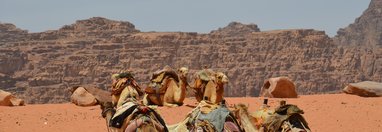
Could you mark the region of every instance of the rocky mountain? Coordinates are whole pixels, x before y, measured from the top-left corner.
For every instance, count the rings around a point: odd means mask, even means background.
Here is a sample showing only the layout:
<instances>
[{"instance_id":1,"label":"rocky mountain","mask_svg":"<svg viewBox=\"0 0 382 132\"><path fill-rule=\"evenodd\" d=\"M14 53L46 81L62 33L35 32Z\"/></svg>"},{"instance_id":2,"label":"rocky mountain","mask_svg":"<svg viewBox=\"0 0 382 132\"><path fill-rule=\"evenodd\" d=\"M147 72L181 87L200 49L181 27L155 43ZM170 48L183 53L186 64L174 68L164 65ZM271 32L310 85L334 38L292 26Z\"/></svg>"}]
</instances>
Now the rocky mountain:
<instances>
[{"instance_id":1,"label":"rocky mountain","mask_svg":"<svg viewBox=\"0 0 382 132\"><path fill-rule=\"evenodd\" d=\"M13 41L18 40L18 41L23 39L26 38L28 31L24 30L22 30L18 28L14 25L9 23L1 23L0 21L0 41L1 43Z\"/></svg>"},{"instance_id":2,"label":"rocky mountain","mask_svg":"<svg viewBox=\"0 0 382 132\"><path fill-rule=\"evenodd\" d=\"M190 32L141 32L128 22L110 20L98 17L78 21L73 24L64 26L60 29L38 33L29 33L9 24L0 24L0 84L1 89L14 92L28 103L56 103L69 101L69 89L74 86L87 84L94 85L102 89L107 89L111 84L110 75L121 70L132 70L135 74L138 81L143 87L147 86L151 73L167 65L177 68L183 66L189 67L191 73L195 72L205 66L226 73L230 81L225 90L225 96L257 96L265 80L271 77L286 76L295 82L298 93L303 94L329 93L338 92L348 83L368 80L382 82L382 50L380 40L381 34L378 28L371 29L371 27L381 27L380 17L376 18L381 7L380 0L373 0L364 14L348 27L340 30L337 36L333 38L328 37L324 32L311 29L300 29L261 31L256 24L242 24L234 21L227 26L213 31L207 34L201 34ZM191 74L188 82L193 82Z\"/></svg>"},{"instance_id":3,"label":"rocky mountain","mask_svg":"<svg viewBox=\"0 0 382 132\"><path fill-rule=\"evenodd\" d=\"M348 26L349 27L339 29L337 33L338 34L334 39L338 44L348 46L367 46L376 47L374 46L382 47L382 0L372 0L367 10L365 10L361 16L355 20L356 21Z\"/></svg>"},{"instance_id":4,"label":"rocky mountain","mask_svg":"<svg viewBox=\"0 0 382 132\"><path fill-rule=\"evenodd\" d=\"M242 36L249 33L256 32L260 32L260 30L256 24L250 24L246 25L238 22L230 22L229 25L223 28L219 28L218 30L211 31L210 35L214 35L217 34L227 36L233 37Z\"/></svg>"},{"instance_id":5,"label":"rocky mountain","mask_svg":"<svg viewBox=\"0 0 382 132\"><path fill-rule=\"evenodd\" d=\"M339 29L338 33L333 39L339 50L336 57L336 71L342 73L346 75L352 75L353 78L349 78L344 82L348 82L353 79L355 83L356 82L367 80L373 80L381 82L382 78L382 0L371 0L369 7L363 13L360 17L356 19L354 23L351 24L347 27Z\"/></svg>"}]
</instances>

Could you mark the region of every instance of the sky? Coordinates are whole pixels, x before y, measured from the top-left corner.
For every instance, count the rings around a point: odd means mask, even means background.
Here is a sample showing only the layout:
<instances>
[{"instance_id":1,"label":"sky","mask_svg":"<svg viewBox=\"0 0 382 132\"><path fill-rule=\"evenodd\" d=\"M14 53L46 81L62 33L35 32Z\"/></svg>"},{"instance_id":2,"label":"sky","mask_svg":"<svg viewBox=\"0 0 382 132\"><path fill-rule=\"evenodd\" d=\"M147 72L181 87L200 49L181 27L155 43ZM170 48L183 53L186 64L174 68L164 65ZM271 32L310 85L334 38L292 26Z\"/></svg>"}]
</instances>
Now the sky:
<instances>
[{"instance_id":1,"label":"sky","mask_svg":"<svg viewBox=\"0 0 382 132\"><path fill-rule=\"evenodd\" d=\"M128 21L134 24L136 28L142 31L175 31L190 32L207 33L220 27L224 27L234 21L246 24L257 24L261 31L284 29L313 29L325 31L330 36L334 36L339 28L347 27L350 24L366 10L371 0L0 0L0 22L5 23L11 23L22 29L32 32L40 32L48 30L55 30L65 25L73 24L77 20L87 19L93 17L103 17L114 20L124 21Z\"/></svg>"}]
</instances>

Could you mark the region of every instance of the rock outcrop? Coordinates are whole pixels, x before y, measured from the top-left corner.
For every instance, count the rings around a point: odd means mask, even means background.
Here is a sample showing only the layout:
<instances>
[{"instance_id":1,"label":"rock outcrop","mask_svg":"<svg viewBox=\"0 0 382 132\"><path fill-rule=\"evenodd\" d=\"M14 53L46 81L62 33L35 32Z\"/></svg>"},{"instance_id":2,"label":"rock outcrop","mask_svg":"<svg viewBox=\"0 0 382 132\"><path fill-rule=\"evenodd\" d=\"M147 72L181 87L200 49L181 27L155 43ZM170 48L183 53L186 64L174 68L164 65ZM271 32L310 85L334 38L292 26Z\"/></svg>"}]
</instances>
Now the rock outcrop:
<instances>
[{"instance_id":1,"label":"rock outcrop","mask_svg":"<svg viewBox=\"0 0 382 132\"><path fill-rule=\"evenodd\" d=\"M1 90L0 91L0 106L21 106L25 105L24 102L24 100L22 99L20 99L8 92Z\"/></svg>"},{"instance_id":2,"label":"rock outcrop","mask_svg":"<svg viewBox=\"0 0 382 132\"><path fill-rule=\"evenodd\" d=\"M94 96L96 99L98 103L105 102L110 102L112 101L111 97L111 93L109 92L96 87L97 86L91 85L82 85L81 87L85 88L87 92Z\"/></svg>"},{"instance_id":3,"label":"rock outcrop","mask_svg":"<svg viewBox=\"0 0 382 132\"><path fill-rule=\"evenodd\" d=\"M262 31L254 24L246 25L235 22L208 34L201 34L190 32L141 32L128 22L110 20L98 17L78 21L61 29L38 33L16 32L5 41L0 41L0 87L4 87L4 90L15 92L18 97L24 98L27 103L51 103L66 102L70 100L69 88L73 86L81 86L85 84L90 84L105 90L109 87L111 82L110 75L121 70L131 70L142 87L148 84L151 74L158 69L168 65L174 68L185 66L189 68L191 75L206 65L212 69L224 72L230 79L229 83L225 88L225 96L258 96L264 80L268 78L283 76L287 77L294 81L298 94L331 93L340 92L345 84L369 80L370 81L382 82L382 50L380 46L380 28L371 29L371 27L382 27L377 13L381 7L380 0L373 0L369 7L359 19L348 27L341 30L335 38L328 37L324 32L311 29L299 29Z\"/></svg>"},{"instance_id":4,"label":"rock outcrop","mask_svg":"<svg viewBox=\"0 0 382 132\"><path fill-rule=\"evenodd\" d=\"M335 38L335 41L339 41L337 43L342 45L349 46L356 46L365 45L371 47L376 47L374 46L382 47L382 0L371 0L371 2L367 10L364 11L362 15L358 18L356 19L354 23L349 25L348 27L339 29L338 34Z\"/></svg>"},{"instance_id":5,"label":"rock outcrop","mask_svg":"<svg viewBox=\"0 0 382 132\"><path fill-rule=\"evenodd\" d=\"M286 77L277 77L275 78L271 78L265 81L262 88L261 87L260 95L261 97L280 98L297 98L298 96L294 83L288 78Z\"/></svg>"},{"instance_id":6,"label":"rock outcrop","mask_svg":"<svg viewBox=\"0 0 382 132\"><path fill-rule=\"evenodd\" d=\"M339 29L338 33L333 39L335 44L338 45L338 50L334 53L335 57L332 61L336 73L342 73L345 75L351 75L353 76L343 77L339 81L350 83L353 82L370 81L374 81L381 82L382 78L382 0L371 0L369 7L363 13L360 17L356 19L354 23L345 28Z\"/></svg>"},{"instance_id":7,"label":"rock outcrop","mask_svg":"<svg viewBox=\"0 0 382 132\"><path fill-rule=\"evenodd\" d=\"M260 30L256 24L250 24L246 25L238 22L232 22L228 24L229 25L223 28L219 28L218 30L211 31L210 35L220 35L232 37L243 36L244 34L244 36L253 32L260 32Z\"/></svg>"},{"instance_id":8,"label":"rock outcrop","mask_svg":"<svg viewBox=\"0 0 382 132\"><path fill-rule=\"evenodd\" d=\"M0 21L0 43L8 42L13 41L19 41L25 39L28 34L28 31L24 30L22 30L18 28L14 25L9 23L1 23Z\"/></svg>"},{"instance_id":9,"label":"rock outcrop","mask_svg":"<svg viewBox=\"0 0 382 132\"><path fill-rule=\"evenodd\" d=\"M382 83L375 82L369 81L365 81L363 82L355 83L351 83L346 86L343 90L346 93L351 94L358 95L362 97L381 97L382 95Z\"/></svg>"},{"instance_id":10,"label":"rock outcrop","mask_svg":"<svg viewBox=\"0 0 382 132\"><path fill-rule=\"evenodd\" d=\"M29 39L34 40L48 40L67 39L72 38L70 39L82 38L86 37L87 38L92 38L100 40L105 39L114 38L112 37L117 36L120 34L125 34L139 32L139 30L136 30L134 25L128 22L118 21L111 20L100 17L94 17L89 19L76 21L76 23L70 25L66 25L61 28L58 30L53 30L40 33L35 33L29 34Z\"/></svg>"},{"instance_id":11,"label":"rock outcrop","mask_svg":"<svg viewBox=\"0 0 382 132\"><path fill-rule=\"evenodd\" d=\"M97 104L97 100L96 97L91 94L83 87L79 87L75 89L72 94L70 98L72 103L73 103L79 106L93 106Z\"/></svg>"}]
</instances>

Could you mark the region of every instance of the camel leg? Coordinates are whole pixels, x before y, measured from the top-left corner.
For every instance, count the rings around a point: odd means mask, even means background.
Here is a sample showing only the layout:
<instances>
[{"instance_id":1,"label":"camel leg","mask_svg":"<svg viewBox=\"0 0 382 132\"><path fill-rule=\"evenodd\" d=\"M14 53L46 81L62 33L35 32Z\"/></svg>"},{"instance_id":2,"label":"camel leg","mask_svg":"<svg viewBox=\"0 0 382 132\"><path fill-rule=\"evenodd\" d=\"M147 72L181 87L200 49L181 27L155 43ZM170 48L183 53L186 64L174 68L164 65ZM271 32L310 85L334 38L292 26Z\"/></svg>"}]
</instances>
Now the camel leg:
<instances>
[{"instance_id":1,"label":"camel leg","mask_svg":"<svg viewBox=\"0 0 382 132\"><path fill-rule=\"evenodd\" d=\"M176 104L172 104L170 103L164 102L163 105L169 107L177 107L180 106Z\"/></svg>"},{"instance_id":2,"label":"camel leg","mask_svg":"<svg viewBox=\"0 0 382 132\"><path fill-rule=\"evenodd\" d=\"M149 100L148 94L144 94L143 100L143 104L147 106L149 105L149 103L148 98Z\"/></svg>"}]
</instances>

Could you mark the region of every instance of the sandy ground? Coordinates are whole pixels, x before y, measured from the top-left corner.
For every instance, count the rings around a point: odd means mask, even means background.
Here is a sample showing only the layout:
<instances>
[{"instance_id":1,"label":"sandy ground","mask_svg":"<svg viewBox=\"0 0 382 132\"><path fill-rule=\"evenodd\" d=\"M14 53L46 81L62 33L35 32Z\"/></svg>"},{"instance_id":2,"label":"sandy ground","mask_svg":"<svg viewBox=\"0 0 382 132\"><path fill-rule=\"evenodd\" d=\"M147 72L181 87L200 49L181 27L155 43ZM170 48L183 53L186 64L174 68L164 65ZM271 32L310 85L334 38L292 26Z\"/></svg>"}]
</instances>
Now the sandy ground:
<instances>
[{"instance_id":1,"label":"sandy ground","mask_svg":"<svg viewBox=\"0 0 382 132\"><path fill-rule=\"evenodd\" d=\"M313 132L319 132L350 132L355 131L373 132L382 131L382 98L365 98L352 95L340 94L333 94L329 95L314 95L302 96L296 99L286 99L288 103L295 104L305 111L304 115L307 120ZM30 105L19 107L8 107L0 106L0 132L75 132L79 131L84 132L107 132L105 121L100 115L100 111L99 106L85 107L79 107L72 104L44 104L42 105ZM159 107L160 111L167 124L173 124L183 119L192 108L185 106L175 108ZM227 98L227 102L230 106L236 103L243 103L249 105L251 111L257 110L261 103L263 98ZM281 99L270 99L269 104L275 107ZM195 105L195 100L191 99L187 99L184 104Z\"/></svg>"}]
</instances>

